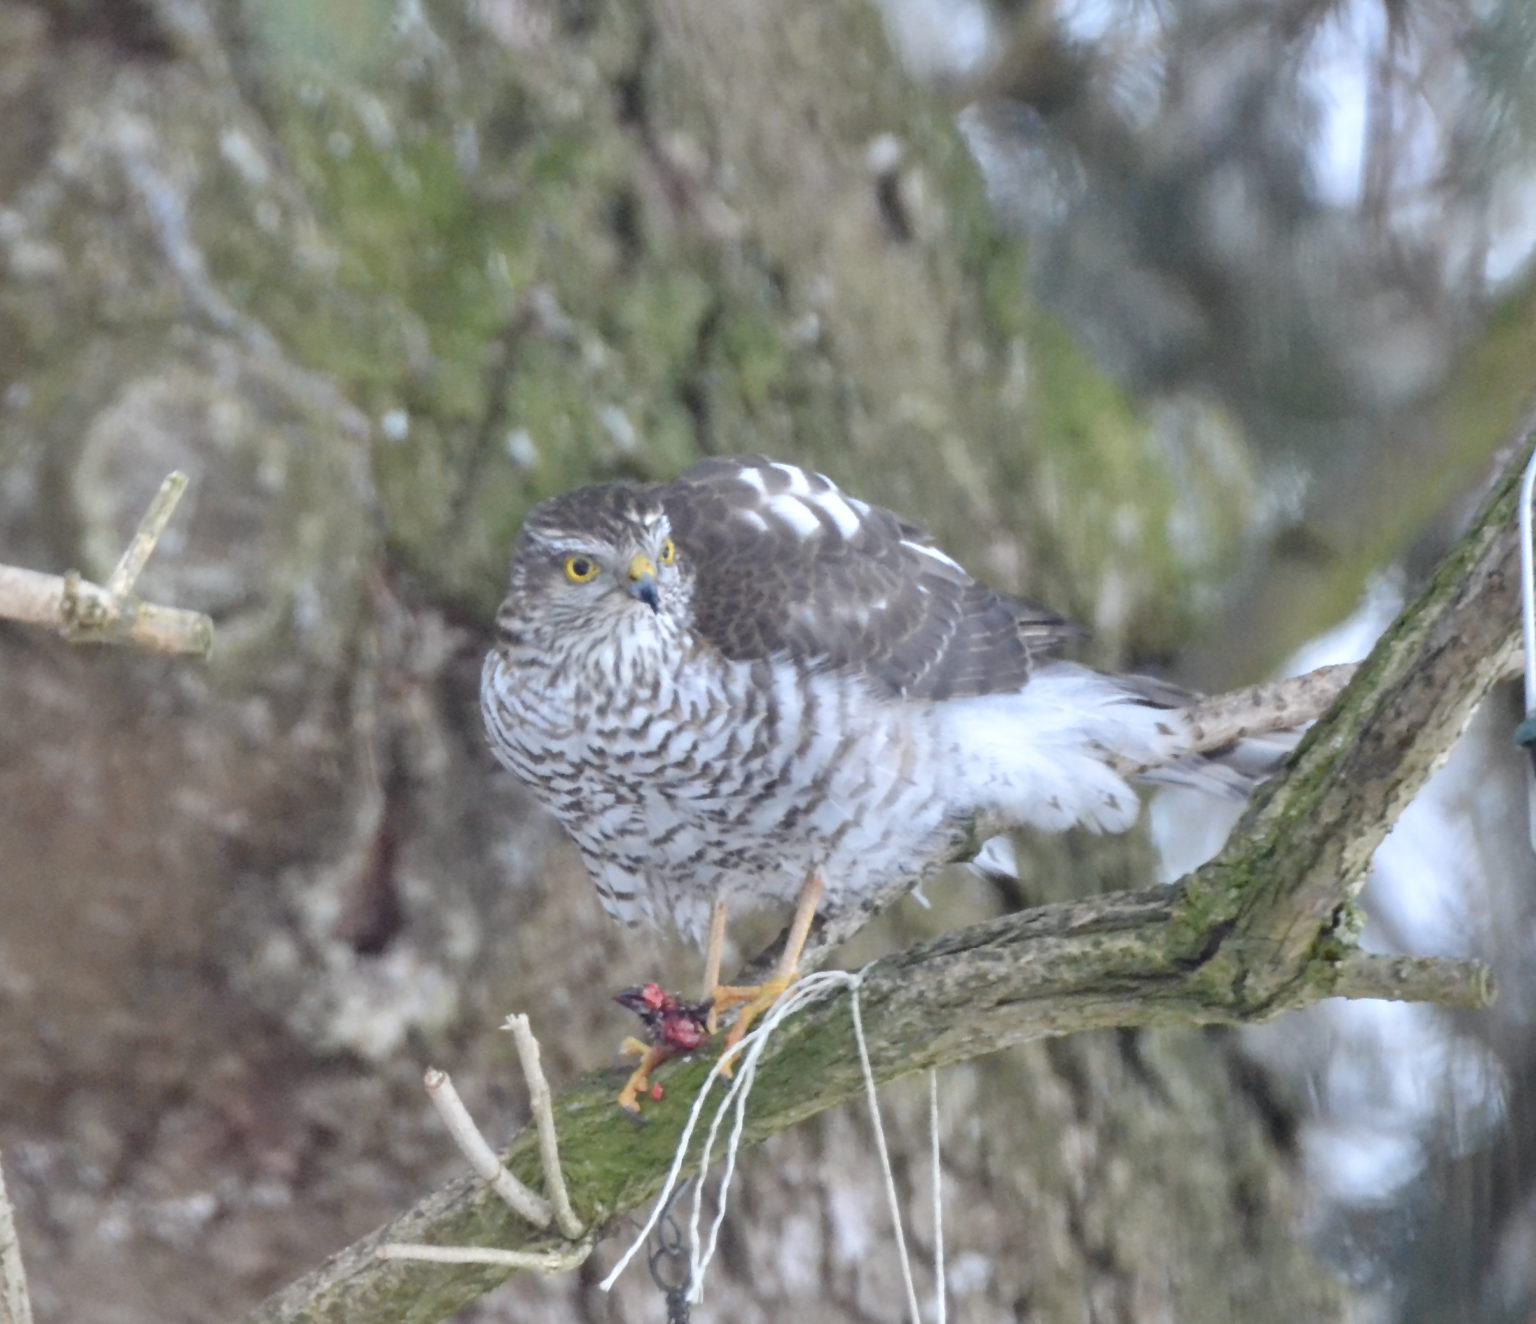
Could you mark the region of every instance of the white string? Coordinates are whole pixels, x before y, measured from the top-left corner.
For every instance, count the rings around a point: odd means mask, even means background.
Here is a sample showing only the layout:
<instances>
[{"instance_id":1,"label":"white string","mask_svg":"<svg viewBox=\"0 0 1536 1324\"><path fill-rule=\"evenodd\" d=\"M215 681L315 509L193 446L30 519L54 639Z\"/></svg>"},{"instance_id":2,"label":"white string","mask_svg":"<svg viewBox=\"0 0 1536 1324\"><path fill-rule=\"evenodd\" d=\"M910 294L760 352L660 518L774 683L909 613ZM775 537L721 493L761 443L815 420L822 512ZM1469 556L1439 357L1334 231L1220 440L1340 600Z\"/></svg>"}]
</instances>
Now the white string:
<instances>
[{"instance_id":1,"label":"white string","mask_svg":"<svg viewBox=\"0 0 1536 1324\"><path fill-rule=\"evenodd\" d=\"M913 1324L921 1324L921 1320L903 1228L900 1205L886 1143L872 1070L863 1033L858 985L854 985L850 1007L879 1158L883 1174L888 1204L892 1218L910 1317Z\"/></svg>"},{"instance_id":2,"label":"white string","mask_svg":"<svg viewBox=\"0 0 1536 1324\"><path fill-rule=\"evenodd\" d=\"M690 1302L701 1302L704 1278L717 1248L744 1127L746 1105L762 1055L773 1033L786 1017L842 988L849 989L854 1030L888 1203L892 1217L912 1324L921 1324L893 1172L886 1143L861 1016L860 989L864 972L822 971L801 977L741 1042L725 1052L706 1077L691 1108L669 1170L648 1220L600 1286L607 1292L650 1237L680 1179L690 1142L710 1092L727 1064L739 1060L734 1076L711 1118L698 1166L705 1173L727 1111L735 1114L726 1144L726 1163L717 1190L717 1209L705 1244L701 1245L703 1182L698 1185L689 1222L690 1256ZM942 1237L939 1216L937 1089L935 1076L930 1078L930 1095L936 1222L936 1290L940 1324L945 1318Z\"/></svg>"},{"instance_id":3,"label":"white string","mask_svg":"<svg viewBox=\"0 0 1536 1324\"><path fill-rule=\"evenodd\" d=\"M774 1030L787 1016L839 988L848 987L857 1000L860 976L836 970L808 975L794 985L788 994L773 1005L755 1030L742 1042L751 1044L737 1076L718 1108L700 1159L701 1170L706 1172L713 1145L726 1111L734 1102L735 1114L727 1145L725 1169L718 1187L716 1215L711 1225L707 1247L700 1251L699 1228L702 1212L703 1182L695 1193L693 1212L690 1219L691 1273L690 1302L701 1303L704 1275L714 1255L726 1211L743 1127L747 1100L754 1082L758 1063Z\"/></svg>"},{"instance_id":4,"label":"white string","mask_svg":"<svg viewBox=\"0 0 1536 1324\"><path fill-rule=\"evenodd\" d=\"M936 1068L929 1068L929 1114L931 1154L934 1242L935 1324L947 1324L947 1312L942 1193L942 1180L937 1073Z\"/></svg>"},{"instance_id":5,"label":"white string","mask_svg":"<svg viewBox=\"0 0 1536 1324\"><path fill-rule=\"evenodd\" d=\"M728 1064L740 1058L740 1068L718 1109L711 1128L711 1137L717 1132L725 1110L753 1077L768 1035L788 1012L827 995L837 988L856 984L859 977L845 972L827 971L803 976L744 1039L723 1053L706 1077L693 1104L676 1148L673 1161L650 1216L632 1243L600 1286L607 1291L644 1245L661 1218L670 1197L677 1185L687 1156L688 1147L710 1092ZM708 1152L707 1147L699 1168L705 1170Z\"/></svg>"}]
</instances>

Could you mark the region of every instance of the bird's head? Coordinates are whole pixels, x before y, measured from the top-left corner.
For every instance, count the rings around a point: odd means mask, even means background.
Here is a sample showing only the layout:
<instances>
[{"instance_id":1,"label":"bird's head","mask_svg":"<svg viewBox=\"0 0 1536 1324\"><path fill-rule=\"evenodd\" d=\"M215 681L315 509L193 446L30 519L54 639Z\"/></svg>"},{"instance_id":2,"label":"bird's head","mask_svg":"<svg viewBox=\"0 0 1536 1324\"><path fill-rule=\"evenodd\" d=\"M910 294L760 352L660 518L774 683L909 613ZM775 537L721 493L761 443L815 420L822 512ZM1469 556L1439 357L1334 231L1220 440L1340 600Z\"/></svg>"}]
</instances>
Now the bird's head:
<instances>
[{"instance_id":1,"label":"bird's head","mask_svg":"<svg viewBox=\"0 0 1536 1324\"><path fill-rule=\"evenodd\" d=\"M527 642L561 650L583 643L605 645L626 639L654 637L678 627L688 603L687 581L662 504L652 493L625 483L582 488L541 502L529 513L514 546L509 593L497 621L511 633L537 636Z\"/></svg>"}]
</instances>

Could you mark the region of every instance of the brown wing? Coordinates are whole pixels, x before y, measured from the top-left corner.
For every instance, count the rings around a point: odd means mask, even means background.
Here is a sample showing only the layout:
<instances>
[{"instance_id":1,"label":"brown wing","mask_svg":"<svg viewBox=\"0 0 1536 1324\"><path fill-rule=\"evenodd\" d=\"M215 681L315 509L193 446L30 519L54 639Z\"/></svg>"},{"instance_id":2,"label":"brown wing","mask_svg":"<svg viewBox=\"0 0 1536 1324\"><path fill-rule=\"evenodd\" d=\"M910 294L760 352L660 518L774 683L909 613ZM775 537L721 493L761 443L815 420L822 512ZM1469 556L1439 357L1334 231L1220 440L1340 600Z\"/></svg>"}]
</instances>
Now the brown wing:
<instances>
[{"instance_id":1,"label":"brown wing","mask_svg":"<svg viewBox=\"0 0 1536 1324\"><path fill-rule=\"evenodd\" d=\"M694 577L693 620L698 631L732 660L752 660L779 653L862 674L878 689L895 695L939 699L1018 690L1029 680L1032 658L1083 632L1046 608L985 588L933 544L925 530L893 513L843 495L828 479L787 464L754 458L706 460L658 489L680 553Z\"/></svg>"}]
</instances>

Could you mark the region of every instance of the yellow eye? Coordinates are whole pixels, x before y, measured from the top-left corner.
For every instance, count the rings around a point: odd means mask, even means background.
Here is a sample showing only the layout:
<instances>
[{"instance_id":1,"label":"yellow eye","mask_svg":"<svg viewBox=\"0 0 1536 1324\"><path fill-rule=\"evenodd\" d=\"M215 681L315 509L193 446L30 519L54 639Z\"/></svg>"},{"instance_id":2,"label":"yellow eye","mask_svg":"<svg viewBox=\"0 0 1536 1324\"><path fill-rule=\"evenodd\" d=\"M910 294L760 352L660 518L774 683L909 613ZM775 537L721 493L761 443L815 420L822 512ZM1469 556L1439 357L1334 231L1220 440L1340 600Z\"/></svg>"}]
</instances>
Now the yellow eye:
<instances>
[{"instance_id":1,"label":"yellow eye","mask_svg":"<svg viewBox=\"0 0 1536 1324\"><path fill-rule=\"evenodd\" d=\"M578 555L574 555L567 558L564 564L564 570L568 580L574 583L586 583L595 578L599 571L599 565L589 557Z\"/></svg>"},{"instance_id":2,"label":"yellow eye","mask_svg":"<svg viewBox=\"0 0 1536 1324\"><path fill-rule=\"evenodd\" d=\"M660 551L660 563L665 566L672 565L676 558L676 550L675 545L669 537L664 540Z\"/></svg>"}]
</instances>

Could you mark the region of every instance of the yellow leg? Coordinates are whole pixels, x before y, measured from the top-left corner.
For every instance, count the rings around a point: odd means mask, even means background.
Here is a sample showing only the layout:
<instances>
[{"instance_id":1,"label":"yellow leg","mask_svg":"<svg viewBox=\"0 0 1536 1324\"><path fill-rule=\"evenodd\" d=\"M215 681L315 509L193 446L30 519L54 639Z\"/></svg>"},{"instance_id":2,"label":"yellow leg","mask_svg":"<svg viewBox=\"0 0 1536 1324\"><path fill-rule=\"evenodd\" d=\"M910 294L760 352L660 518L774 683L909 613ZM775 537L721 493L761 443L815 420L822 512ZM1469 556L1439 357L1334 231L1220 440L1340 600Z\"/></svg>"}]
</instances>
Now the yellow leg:
<instances>
[{"instance_id":1,"label":"yellow leg","mask_svg":"<svg viewBox=\"0 0 1536 1324\"><path fill-rule=\"evenodd\" d=\"M799 896L785 947L773 976L759 986L721 986L713 990L712 1017L725 1008L745 1004L726 1036L724 1047L728 1049L740 1041L756 1018L772 1006L797 977L800 957L808 937L823 890L820 874L814 873L807 878Z\"/></svg>"},{"instance_id":2,"label":"yellow leg","mask_svg":"<svg viewBox=\"0 0 1536 1324\"><path fill-rule=\"evenodd\" d=\"M672 1055L664 1046L648 1045L630 1036L624 1042L620 1050L626 1055L640 1054L641 1061L629 1078L618 1099L619 1106L636 1116L640 1115L639 1097L650 1090L649 1073Z\"/></svg>"},{"instance_id":3,"label":"yellow leg","mask_svg":"<svg viewBox=\"0 0 1536 1324\"><path fill-rule=\"evenodd\" d=\"M722 897L713 903L706 953L703 983L703 998L713 1001L720 986L719 981L726 927L727 903ZM717 1030L719 1008L718 1002L713 1002L706 1023L707 1032L712 1036Z\"/></svg>"}]
</instances>

